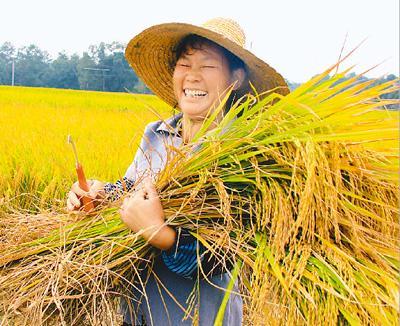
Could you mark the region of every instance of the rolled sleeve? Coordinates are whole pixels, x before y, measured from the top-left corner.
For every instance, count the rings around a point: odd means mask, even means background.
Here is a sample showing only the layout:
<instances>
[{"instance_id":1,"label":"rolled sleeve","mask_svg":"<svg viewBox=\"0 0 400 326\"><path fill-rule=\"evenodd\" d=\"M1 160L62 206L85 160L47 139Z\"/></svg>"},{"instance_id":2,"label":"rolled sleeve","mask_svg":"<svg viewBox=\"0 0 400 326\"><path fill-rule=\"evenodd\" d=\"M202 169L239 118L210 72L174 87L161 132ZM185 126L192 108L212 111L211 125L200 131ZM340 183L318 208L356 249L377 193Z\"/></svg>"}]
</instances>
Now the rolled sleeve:
<instances>
[{"instance_id":1,"label":"rolled sleeve","mask_svg":"<svg viewBox=\"0 0 400 326\"><path fill-rule=\"evenodd\" d=\"M168 269L177 274L183 277L188 278L193 278L197 273L198 267L198 263L202 261L203 257L204 247L199 243L197 239L190 234L188 230L184 229L179 229L177 239L171 249L162 252L162 258L164 263Z\"/></svg>"},{"instance_id":2,"label":"rolled sleeve","mask_svg":"<svg viewBox=\"0 0 400 326\"><path fill-rule=\"evenodd\" d=\"M106 183L104 187L104 191L106 195L107 200L112 201L118 200L123 194L132 190L134 186L135 181L124 176L122 180L118 180L114 183Z\"/></svg>"}]
</instances>

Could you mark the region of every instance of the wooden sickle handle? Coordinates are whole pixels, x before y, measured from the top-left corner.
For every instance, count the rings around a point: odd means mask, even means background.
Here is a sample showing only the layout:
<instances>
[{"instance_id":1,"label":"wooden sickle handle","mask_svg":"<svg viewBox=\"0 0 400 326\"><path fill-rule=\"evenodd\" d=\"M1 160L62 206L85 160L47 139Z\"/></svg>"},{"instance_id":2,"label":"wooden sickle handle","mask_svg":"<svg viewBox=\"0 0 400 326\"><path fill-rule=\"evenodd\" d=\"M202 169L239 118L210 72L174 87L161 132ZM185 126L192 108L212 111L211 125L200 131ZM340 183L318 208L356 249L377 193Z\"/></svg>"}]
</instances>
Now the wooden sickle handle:
<instances>
[{"instance_id":1,"label":"wooden sickle handle","mask_svg":"<svg viewBox=\"0 0 400 326\"><path fill-rule=\"evenodd\" d=\"M87 182L82 165L78 162L76 165L76 170L78 178L79 187L83 190L87 192L91 189L90 188ZM92 211L94 209L93 198L88 197L86 196L82 196L81 198L83 205L83 210L86 212Z\"/></svg>"}]
</instances>

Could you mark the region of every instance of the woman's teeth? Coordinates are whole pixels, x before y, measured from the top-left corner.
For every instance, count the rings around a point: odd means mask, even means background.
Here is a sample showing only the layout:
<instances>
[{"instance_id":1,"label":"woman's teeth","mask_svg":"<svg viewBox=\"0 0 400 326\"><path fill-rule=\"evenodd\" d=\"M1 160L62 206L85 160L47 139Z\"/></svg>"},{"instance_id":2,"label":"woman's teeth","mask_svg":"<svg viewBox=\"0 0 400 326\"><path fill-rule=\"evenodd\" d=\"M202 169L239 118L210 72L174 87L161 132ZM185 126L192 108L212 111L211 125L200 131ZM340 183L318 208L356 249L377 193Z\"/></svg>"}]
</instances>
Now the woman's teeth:
<instances>
[{"instance_id":1,"label":"woman's teeth","mask_svg":"<svg viewBox=\"0 0 400 326\"><path fill-rule=\"evenodd\" d=\"M184 92L185 96L190 97L202 97L207 95L207 92L202 91L198 90L196 90L184 89Z\"/></svg>"}]
</instances>

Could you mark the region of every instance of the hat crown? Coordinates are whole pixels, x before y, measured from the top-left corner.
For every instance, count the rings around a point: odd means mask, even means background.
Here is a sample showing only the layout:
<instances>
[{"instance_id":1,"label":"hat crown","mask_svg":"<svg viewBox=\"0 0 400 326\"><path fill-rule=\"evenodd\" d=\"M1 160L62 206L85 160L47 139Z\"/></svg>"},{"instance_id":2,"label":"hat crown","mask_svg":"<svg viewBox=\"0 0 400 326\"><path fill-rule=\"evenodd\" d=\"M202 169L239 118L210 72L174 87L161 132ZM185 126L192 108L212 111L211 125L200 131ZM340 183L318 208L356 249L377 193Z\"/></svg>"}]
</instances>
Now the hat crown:
<instances>
[{"instance_id":1,"label":"hat crown","mask_svg":"<svg viewBox=\"0 0 400 326\"><path fill-rule=\"evenodd\" d=\"M244 48L246 39L245 34L243 30L237 22L231 19L223 18L214 18L208 21L201 25L202 27L219 34L227 38L238 45Z\"/></svg>"}]
</instances>

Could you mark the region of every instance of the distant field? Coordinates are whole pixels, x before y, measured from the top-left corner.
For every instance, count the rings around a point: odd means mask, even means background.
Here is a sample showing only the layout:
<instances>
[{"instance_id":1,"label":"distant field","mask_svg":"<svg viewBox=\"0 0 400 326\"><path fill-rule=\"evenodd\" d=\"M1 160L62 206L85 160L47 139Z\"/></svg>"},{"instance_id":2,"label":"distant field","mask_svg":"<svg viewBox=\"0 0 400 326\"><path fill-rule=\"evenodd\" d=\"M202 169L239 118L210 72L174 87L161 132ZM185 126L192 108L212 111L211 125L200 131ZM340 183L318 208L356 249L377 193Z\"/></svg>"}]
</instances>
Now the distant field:
<instances>
[{"instance_id":1,"label":"distant field","mask_svg":"<svg viewBox=\"0 0 400 326\"><path fill-rule=\"evenodd\" d=\"M71 133L77 146L79 157L85 169L88 178L112 181L122 176L130 163L137 148L145 125L151 121L159 119L156 112L164 119L172 114L172 109L153 96L55 89L0 86L0 204L9 207L33 209L38 208L42 209L58 203L62 205L67 190L75 178L74 159L71 146L67 144L67 135Z\"/></svg>"}]
</instances>

